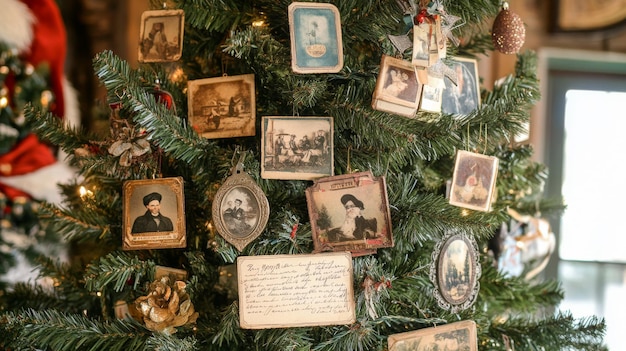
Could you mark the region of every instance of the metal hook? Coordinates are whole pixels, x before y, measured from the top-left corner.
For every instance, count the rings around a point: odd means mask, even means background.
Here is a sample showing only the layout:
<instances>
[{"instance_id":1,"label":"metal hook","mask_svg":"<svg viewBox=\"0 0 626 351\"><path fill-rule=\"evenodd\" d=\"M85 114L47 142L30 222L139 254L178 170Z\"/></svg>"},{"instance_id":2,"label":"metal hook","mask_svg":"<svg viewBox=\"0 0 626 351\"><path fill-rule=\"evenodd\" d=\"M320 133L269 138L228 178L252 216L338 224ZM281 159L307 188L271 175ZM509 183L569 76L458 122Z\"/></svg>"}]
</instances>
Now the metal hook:
<instances>
[{"instance_id":1,"label":"metal hook","mask_svg":"<svg viewBox=\"0 0 626 351\"><path fill-rule=\"evenodd\" d=\"M232 175L237 174L243 172L244 167L244 163L246 156L247 152L245 150L241 150L240 146L237 146L231 160L231 164L234 163L235 158L238 153L239 153L239 159L237 163L232 166L231 173Z\"/></svg>"}]
</instances>

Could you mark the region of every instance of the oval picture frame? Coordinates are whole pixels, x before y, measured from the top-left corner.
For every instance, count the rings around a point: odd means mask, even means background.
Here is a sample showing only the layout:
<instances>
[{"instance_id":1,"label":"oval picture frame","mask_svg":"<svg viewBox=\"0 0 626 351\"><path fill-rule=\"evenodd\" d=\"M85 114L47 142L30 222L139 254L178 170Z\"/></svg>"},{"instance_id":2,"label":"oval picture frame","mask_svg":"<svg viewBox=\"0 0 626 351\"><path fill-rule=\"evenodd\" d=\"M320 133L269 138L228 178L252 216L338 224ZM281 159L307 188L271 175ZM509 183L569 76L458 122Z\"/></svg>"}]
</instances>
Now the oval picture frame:
<instances>
[{"instance_id":1,"label":"oval picture frame","mask_svg":"<svg viewBox=\"0 0 626 351\"><path fill-rule=\"evenodd\" d=\"M481 267L479 261L479 253L476 241L471 237L462 233L449 233L436 245L432 255L432 262L429 276L435 288L434 295L440 307L454 313L469 308L475 301L480 287L479 280L481 273Z\"/></svg>"},{"instance_id":2,"label":"oval picture frame","mask_svg":"<svg viewBox=\"0 0 626 351\"><path fill-rule=\"evenodd\" d=\"M244 172L237 172L227 178L216 194L212 206L212 215L214 224L219 234L227 241L235 247L241 252L248 244L258 237L265 227L268 221L269 215L269 203L263 191L254 181L249 175ZM238 206L235 205L239 202Z\"/></svg>"}]
</instances>

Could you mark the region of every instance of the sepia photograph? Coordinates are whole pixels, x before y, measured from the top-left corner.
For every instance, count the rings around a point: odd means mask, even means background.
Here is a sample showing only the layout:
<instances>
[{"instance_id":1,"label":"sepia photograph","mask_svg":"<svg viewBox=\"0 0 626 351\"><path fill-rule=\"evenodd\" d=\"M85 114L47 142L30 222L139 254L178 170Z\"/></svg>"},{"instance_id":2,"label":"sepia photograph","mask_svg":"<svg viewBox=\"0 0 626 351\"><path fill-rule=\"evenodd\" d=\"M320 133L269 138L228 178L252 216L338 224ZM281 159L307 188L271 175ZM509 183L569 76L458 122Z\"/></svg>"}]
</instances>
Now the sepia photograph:
<instances>
[{"instance_id":1,"label":"sepia photograph","mask_svg":"<svg viewBox=\"0 0 626 351\"><path fill-rule=\"evenodd\" d=\"M498 159L499 158L461 150L460 149L457 153L449 200L450 204L465 208L487 212L491 210L491 204L493 197L498 169Z\"/></svg>"},{"instance_id":2,"label":"sepia photograph","mask_svg":"<svg viewBox=\"0 0 626 351\"><path fill-rule=\"evenodd\" d=\"M449 232L437 244L432 254L433 260L430 270L430 278L435 286L433 293L440 307L453 313L470 308L477 297L480 286L478 279L480 278L481 272L478 249L476 242L471 236L461 233Z\"/></svg>"},{"instance_id":3,"label":"sepia photograph","mask_svg":"<svg viewBox=\"0 0 626 351\"><path fill-rule=\"evenodd\" d=\"M140 39L138 55L138 61L146 63L151 62L169 62L176 61L181 58L182 52L184 25L184 10L156 10L143 12L141 19Z\"/></svg>"},{"instance_id":4,"label":"sepia photograph","mask_svg":"<svg viewBox=\"0 0 626 351\"><path fill-rule=\"evenodd\" d=\"M256 111L255 78L254 73L245 75L229 76L192 80L188 81L188 113L189 125L200 135L208 139L254 136L256 132Z\"/></svg>"},{"instance_id":5,"label":"sepia photograph","mask_svg":"<svg viewBox=\"0 0 626 351\"><path fill-rule=\"evenodd\" d=\"M330 251L350 251L355 255L374 253L376 248L393 247L393 240L385 180L384 176L374 177L371 172L358 172L349 174L318 179L313 186L307 188L306 193L309 215L311 222L315 252Z\"/></svg>"},{"instance_id":6,"label":"sepia photograph","mask_svg":"<svg viewBox=\"0 0 626 351\"><path fill-rule=\"evenodd\" d=\"M170 248L178 248L186 246L183 180L181 176L176 178L167 178L126 181L123 186L124 206L123 210L124 216L124 227L123 250Z\"/></svg>"},{"instance_id":7,"label":"sepia photograph","mask_svg":"<svg viewBox=\"0 0 626 351\"><path fill-rule=\"evenodd\" d=\"M309 180L334 175L333 152L333 117L289 117L269 116L262 119L262 155L261 174L264 179L280 179L289 180L294 179Z\"/></svg>"},{"instance_id":8,"label":"sepia photograph","mask_svg":"<svg viewBox=\"0 0 626 351\"><path fill-rule=\"evenodd\" d=\"M476 323L470 320L466 320L413 331L390 335L388 338L388 345L389 351L477 351L478 347Z\"/></svg>"},{"instance_id":9,"label":"sepia photograph","mask_svg":"<svg viewBox=\"0 0 626 351\"><path fill-rule=\"evenodd\" d=\"M444 79L445 83L445 87L442 93L441 112L448 114L462 115L466 115L477 109L481 104L479 81L477 60L460 57L455 57L452 61L453 63L451 68L455 71L457 80L456 84L449 79Z\"/></svg>"},{"instance_id":10,"label":"sepia photograph","mask_svg":"<svg viewBox=\"0 0 626 351\"><path fill-rule=\"evenodd\" d=\"M292 70L296 73L337 73L343 68L343 54L341 24L339 12L335 6L327 3L293 2L288 6L288 15L291 44Z\"/></svg>"},{"instance_id":11,"label":"sepia photograph","mask_svg":"<svg viewBox=\"0 0 626 351\"><path fill-rule=\"evenodd\" d=\"M420 98L422 91L422 84L419 83L415 68L410 62L387 55L383 55L381 61L379 74L377 78L376 88L372 98L372 108L382 111L396 114L408 117L413 117L419 106Z\"/></svg>"}]
</instances>

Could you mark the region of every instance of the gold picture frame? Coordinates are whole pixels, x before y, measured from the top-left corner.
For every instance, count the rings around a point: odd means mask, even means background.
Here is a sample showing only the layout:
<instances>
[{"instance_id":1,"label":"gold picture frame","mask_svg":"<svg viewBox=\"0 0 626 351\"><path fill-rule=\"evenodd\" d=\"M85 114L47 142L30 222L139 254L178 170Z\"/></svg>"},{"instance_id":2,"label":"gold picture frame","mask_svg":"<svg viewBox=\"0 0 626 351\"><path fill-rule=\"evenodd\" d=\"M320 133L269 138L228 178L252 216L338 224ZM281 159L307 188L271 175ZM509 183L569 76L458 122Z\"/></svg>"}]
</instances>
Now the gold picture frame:
<instances>
[{"instance_id":1,"label":"gold picture frame","mask_svg":"<svg viewBox=\"0 0 626 351\"><path fill-rule=\"evenodd\" d=\"M256 132L256 107L255 74L245 74L243 75L218 77L193 80L188 81L188 117L189 125L200 135L208 139L254 136Z\"/></svg>"},{"instance_id":2,"label":"gold picture frame","mask_svg":"<svg viewBox=\"0 0 626 351\"><path fill-rule=\"evenodd\" d=\"M123 250L157 249L164 248L186 248L186 230L184 206L184 185L182 177L139 180L130 180L123 183L123 215L124 219L123 232Z\"/></svg>"}]
</instances>

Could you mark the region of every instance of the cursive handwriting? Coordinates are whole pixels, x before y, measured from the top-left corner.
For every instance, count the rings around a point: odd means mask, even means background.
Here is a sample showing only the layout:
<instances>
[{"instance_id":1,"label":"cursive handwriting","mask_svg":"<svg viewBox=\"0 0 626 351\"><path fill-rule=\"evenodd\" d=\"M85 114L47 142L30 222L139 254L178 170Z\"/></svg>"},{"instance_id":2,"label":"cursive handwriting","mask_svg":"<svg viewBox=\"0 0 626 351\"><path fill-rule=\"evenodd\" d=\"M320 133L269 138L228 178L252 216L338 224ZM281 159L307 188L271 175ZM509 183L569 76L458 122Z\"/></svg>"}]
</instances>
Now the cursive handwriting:
<instances>
[{"instance_id":1,"label":"cursive handwriting","mask_svg":"<svg viewBox=\"0 0 626 351\"><path fill-rule=\"evenodd\" d=\"M343 252L319 255L287 255L238 257L238 268L239 292L241 320L251 324L253 328L273 327L299 325L324 325L348 323L354 318L354 306L352 288L352 268L350 255Z\"/></svg>"}]
</instances>

